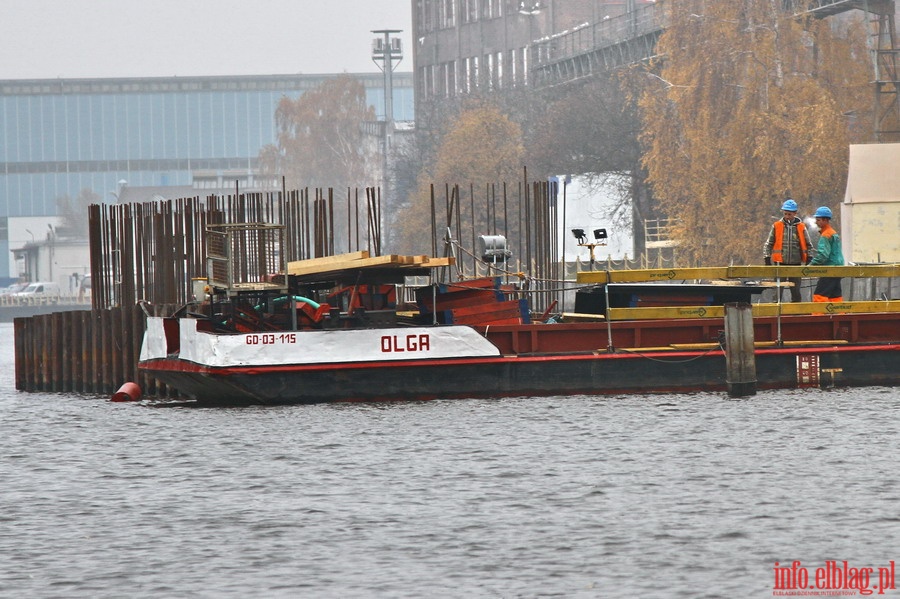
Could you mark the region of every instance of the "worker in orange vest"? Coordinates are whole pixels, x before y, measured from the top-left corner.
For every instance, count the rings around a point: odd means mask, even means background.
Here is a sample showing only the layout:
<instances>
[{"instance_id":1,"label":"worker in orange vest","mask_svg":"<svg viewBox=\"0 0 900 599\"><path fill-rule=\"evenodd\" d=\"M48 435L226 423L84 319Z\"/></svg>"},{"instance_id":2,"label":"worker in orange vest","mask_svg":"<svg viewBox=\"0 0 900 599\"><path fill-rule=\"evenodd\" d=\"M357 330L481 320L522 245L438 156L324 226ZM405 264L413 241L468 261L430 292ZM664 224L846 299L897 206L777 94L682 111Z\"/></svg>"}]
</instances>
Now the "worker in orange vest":
<instances>
[{"instance_id":1,"label":"worker in orange vest","mask_svg":"<svg viewBox=\"0 0 900 599\"><path fill-rule=\"evenodd\" d=\"M787 198L782 206L783 217L774 223L764 246L764 261L766 265L778 264L783 265L802 265L807 264L811 261L810 250L811 244L808 231L802 220L797 217L798 205L793 199ZM794 285L790 288L791 302L801 302L801 277L790 277L786 279ZM781 289L776 292L781 296Z\"/></svg>"}]
</instances>

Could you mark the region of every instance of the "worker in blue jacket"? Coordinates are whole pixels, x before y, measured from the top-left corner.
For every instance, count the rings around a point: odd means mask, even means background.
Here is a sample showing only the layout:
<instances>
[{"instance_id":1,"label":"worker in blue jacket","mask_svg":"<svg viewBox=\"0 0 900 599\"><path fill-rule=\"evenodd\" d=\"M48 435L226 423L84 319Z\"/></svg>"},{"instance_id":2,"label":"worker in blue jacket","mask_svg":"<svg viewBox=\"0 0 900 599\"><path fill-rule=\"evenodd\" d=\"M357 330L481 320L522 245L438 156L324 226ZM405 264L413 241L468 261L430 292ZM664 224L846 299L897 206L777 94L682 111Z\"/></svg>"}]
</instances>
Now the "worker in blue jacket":
<instances>
[{"instance_id":1,"label":"worker in blue jacket","mask_svg":"<svg viewBox=\"0 0 900 599\"><path fill-rule=\"evenodd\" d=\"M820 234L816 255L809 265L822 266L844 266L844 259L842 251L840 236L831 224L832 212L828 207L822 206L817 209L814 215ZM820 277L813 292L813 302L839 302L843 300L842 296L841 277Z\"/></svg>"}]
</instances>

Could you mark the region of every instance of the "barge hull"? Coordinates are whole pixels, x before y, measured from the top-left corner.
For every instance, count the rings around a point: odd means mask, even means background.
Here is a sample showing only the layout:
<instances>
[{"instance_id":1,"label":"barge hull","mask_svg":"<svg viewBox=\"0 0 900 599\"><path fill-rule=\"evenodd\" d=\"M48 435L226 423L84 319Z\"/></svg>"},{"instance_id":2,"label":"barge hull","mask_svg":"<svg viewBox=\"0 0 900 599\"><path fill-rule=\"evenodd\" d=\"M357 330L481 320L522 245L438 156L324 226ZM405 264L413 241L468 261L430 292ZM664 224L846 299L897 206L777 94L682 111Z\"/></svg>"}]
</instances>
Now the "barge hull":
<instances>
[{"instance_id":1,"label":"barge hull","mask_svg":"<svg viewBox=\"0 0 900 599\"><path fill-rule=\"evenodd\" d=\"M150 360L142 364L143 370L188 396L203 402L279 404L314 403L345 401L399 401L466 398L495 398L516 396L599 395L727 391L725 356L721 350L707 351L594 353L535 356L505 356L484 358L296 366L207 367L172 358ZM758 389L780 389L806 387L900 385L900 343L853 346L763 349L755 352L757 379Z\"/></svg>"}]
</instances>

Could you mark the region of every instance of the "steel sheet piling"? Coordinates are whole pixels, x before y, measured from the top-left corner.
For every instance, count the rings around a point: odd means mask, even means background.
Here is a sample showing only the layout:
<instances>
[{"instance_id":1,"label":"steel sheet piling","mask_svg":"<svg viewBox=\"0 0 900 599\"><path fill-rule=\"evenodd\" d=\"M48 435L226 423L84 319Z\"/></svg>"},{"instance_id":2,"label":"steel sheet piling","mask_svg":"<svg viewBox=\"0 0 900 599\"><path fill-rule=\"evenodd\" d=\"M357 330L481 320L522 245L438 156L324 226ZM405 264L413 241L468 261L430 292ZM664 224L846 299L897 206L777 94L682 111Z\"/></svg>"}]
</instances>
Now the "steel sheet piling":
<instances>
[{"instance_id":1,"label":"steel sheet piling","mask_svg":"<svg viewBox=\"0 0 900 599\"><path fill-rule=\"evenodd\" d=\"M101 359L101 351L102 339L99 327L100 319L100 310L94 309L90 315L90 326L92 331L93 341L90 348L90 353L89 362L91 367L88 372L90 376L86 380L86 391L95 392L99 392L99 378Z\"/></svg>"},{"instance_id":2,"label":"steel sheet piling","mask_svg":"<svg viewBox=\"0 0 900 599\"><path fill-rule=\"evenodd\" d=\"M36 317L40 324L41 334L40 360L41 376L38 388L41 391L51 391L52 371L52 362L53 356L51 344L51 340L54 332L51 325L50 315L40 315Z\"/></svg>"},{"instance_id":3,"label":"steel sheet piling","mask_svg":"<svg viewBox=\"0 0 900 599\"><path fill-rule=\"evenodd\" d=\"M76 339L80 341L80 347L77 348L80 358L77 363L79 364L80 371L76 386L74 390L80 392L87 392L90 386L91 374L93 367L91 348L92 347L91 312L87 311L83 311L78 314L78 318L79 324Z\"/></svg>"},{"instance_id":4,"label":"steel sheet piling","mask_svg":"<svg viewBox=\"0 0 900 599\"><path fill-rule=\"evenodd\" d=\"M15 318L14 324L16 360L15 375L17 389L27 391L50 392L113 393L124 381L133 381L146 390L156 390L155 380L146 376L136 367L146 323L146 314L141 304L126 308L118 307L100 310L68 311L30 317ZM177 307L173 304L158 306L160 313L169 313Z\"/></svg>"},{"instance_id":5,"label":"steel sheet piling","mask_svg":"<svg viewBox=\"0 0 900 599\"><path fill-rule=\"evenodd\" d=\"M114 387L118 382L123 380L123 353L125 349L122 344L123 329L122 326L122 309L119 305L111 309L107 333L110 337L109 357L110 363L110 370L106 383Z\"/></svg>"},{"instance_id":6,"label":"steel sheet piling","mask_svg":"<svg viewBox=\"0 0 900 599\"><path fill-rule=\"evenodd\" d=\"M28 320L18 318L14 320L14 336L15 354L17 358L15 365L16 390L28 390L27 379L27 375L31 368L31 356L27 349L27 343L28 337L26 333Z\"/></svg>"},{"instance_id":7,"label":"steel sheet piling","mask_svg":"<svg viewBox=\"0 0 900 599\"><path fill-rule=\"evenodd\" d=\"M131 345L127 375L130 374L131 380L136 381L142 388L146 388L146 382L142 379L142 375L138 368L138 359L139 359L145 325L143 310L143 306L135 304L130 311L129 318L131 333Z\"/></svg>"},{"instance_id":8,"label":"steel sheet piling","mask_svg":"<svg viewBox=\"0 0 900 599\"><path fill-rule=\"evenodd\" d=\"M67 391L72 389L72 366L75 361L75 353L72 349L72 341L73 337L72 324L72 312L59 312L61 329L60 330L59 346L61 357L60 380L59 391Z\"/></svg>"},{"instance_id":9,"label":"steel sheet piling","mask_svg":"<svg viewBox=\"0 0 900 599\"><path fill-rule=\"evenodd\" d=\"M110 347L112 342L110 331L111 311L107 309L99 312L99 321L100 327L99 331L100 337L100 364L98 369L100 376L96 392L103 392L107 387L111 378L112 365L111 364L111 351Z\"/></svg>"}]
</instances>

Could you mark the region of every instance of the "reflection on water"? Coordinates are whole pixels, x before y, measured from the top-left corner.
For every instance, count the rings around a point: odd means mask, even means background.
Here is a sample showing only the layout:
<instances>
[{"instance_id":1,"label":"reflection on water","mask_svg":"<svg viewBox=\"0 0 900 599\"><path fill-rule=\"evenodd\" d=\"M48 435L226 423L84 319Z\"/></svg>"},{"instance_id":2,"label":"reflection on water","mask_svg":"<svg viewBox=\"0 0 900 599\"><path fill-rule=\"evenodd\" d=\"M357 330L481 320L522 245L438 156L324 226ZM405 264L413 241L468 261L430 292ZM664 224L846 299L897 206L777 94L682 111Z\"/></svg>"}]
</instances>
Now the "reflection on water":
<instances>
[{"instance_id":1,"label":"reflection on water","mask_svg":"<svg viewBox=\"0 0 900 599\"><path fill-rule=\"evenodd\" d=\"M157 408L151 403L115 404L102 397L19 393L14 390L11 325L0 325L0 502L0 595L14 597L660 597L771 597L775 564L799 560L813 571L827 560L848 560L851 566L876 568L899 557L898 392L894 389L765 392L741 401L717 394L650 396L530 398L226 409Z\"/></svg>"}]
</instances>

